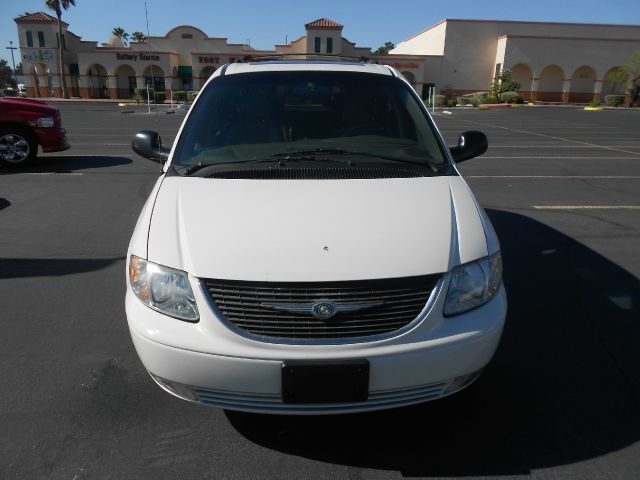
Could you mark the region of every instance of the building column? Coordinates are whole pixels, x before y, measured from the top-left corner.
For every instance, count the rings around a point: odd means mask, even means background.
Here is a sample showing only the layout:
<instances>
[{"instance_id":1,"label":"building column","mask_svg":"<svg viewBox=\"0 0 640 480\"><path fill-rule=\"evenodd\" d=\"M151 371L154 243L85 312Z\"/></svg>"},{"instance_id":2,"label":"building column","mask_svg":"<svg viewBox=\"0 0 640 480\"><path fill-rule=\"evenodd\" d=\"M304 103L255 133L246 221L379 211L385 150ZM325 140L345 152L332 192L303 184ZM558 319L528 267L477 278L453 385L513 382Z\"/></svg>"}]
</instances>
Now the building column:
<instances>
[{"instance_id":1,"label":"building column","mask_svg":"<svg viewBox=\"0 0 640 480\"><path fill-rule=\"evenodd\" d=\"M600 102L602 97L601 93L602 95L603 80L595 80L594 85L594 94L593 101L596 102Z\"/></svg>"},{"instance_id":2,"label":"building column","mask_svg":"<svg viewBox=\"0 0 640 480\"><path fill-rule=\"evenodd\" d=\"M566 77L563 82L562 89L562 97L561 101L564 102L568 102L569 100L571 84L571 78L567 79Z\"/></svg>"},{"instance_id":3,"label":"building column","mask_svg":"<svg viewBox=\"0 0 640 480\"><path fill-rule=\"evenodd\" d=\"M537 83L539 79L539 77L538 77L533 76L531 80L531 89L529 102L535 103L537 98Z\"/></svg>"}]
</instances>

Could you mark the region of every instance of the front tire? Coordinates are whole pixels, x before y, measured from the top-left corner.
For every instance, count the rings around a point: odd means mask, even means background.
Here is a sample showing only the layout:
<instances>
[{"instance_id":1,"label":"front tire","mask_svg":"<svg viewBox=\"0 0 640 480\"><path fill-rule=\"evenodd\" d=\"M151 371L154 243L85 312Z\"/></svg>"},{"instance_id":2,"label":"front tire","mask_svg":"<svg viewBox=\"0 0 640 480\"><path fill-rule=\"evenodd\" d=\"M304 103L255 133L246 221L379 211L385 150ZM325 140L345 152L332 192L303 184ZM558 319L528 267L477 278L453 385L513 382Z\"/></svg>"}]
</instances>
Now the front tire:
<instances>
[{"instance_id":1,"label":"front tire","mask_svg":"<svg viewBox=\"0 0 640 480\"><path fill-rule=\"evenodd\" d=\"M37 156L38 150L38 145L37 140L33 132L23 128L17 127L0 127L0 160L4 166L22 166L32 161Z\"/></svg>"}]
</instances>

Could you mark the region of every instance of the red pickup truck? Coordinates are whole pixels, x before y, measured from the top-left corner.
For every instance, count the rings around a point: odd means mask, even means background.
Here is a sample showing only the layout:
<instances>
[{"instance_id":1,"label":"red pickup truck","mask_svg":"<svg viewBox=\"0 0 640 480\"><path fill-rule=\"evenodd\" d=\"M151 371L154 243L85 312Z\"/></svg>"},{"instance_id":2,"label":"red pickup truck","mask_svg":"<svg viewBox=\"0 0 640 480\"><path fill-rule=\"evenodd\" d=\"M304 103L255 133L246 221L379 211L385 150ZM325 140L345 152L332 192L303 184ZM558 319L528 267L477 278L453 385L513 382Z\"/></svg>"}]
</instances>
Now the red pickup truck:
<instances>
[{"instance_id":1,"label":"red pickup truck","mask_svg":"<svg viewBox=\"0 0 640 480\"><path fill-rule=\"evenodd\" d=\"M38 144L42 147L42 152L51 152L65 150L71 147L66 139L66 130L61 127L61 116L57 108L38 100L8 97L2 97L0 101L0 163L13 166L23 165L35 158L38 153Z\"/></svg>"}]
</instances>

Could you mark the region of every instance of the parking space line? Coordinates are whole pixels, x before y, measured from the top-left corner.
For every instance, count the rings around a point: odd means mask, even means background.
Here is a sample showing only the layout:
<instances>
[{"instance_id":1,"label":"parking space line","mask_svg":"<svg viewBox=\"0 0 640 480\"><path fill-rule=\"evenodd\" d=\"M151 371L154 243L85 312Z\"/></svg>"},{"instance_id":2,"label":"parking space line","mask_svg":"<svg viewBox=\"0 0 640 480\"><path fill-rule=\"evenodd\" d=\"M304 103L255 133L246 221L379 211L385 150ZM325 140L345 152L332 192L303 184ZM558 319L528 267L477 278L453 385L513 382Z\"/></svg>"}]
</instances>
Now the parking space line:
<instances>
[{"instance_id":1,"label":"parking space line","mask_svg":"<svg viewBox=\"0 0 640 480\"><path fill-rule=\"evenodd\" d=\"M82 176L83 174L84 173L76 172L18 172L20 173L15 173L15 175L19 175L42 176L49 176L53 175L60 176Z\"/></svg>"},{"instance_id":2,"label":"parking space line","mask_svg":"<svg viewBox=\"0 0 640 480\"><path fill-rule=\"evenodd\" d=\"M631 179L635 180L640 179L640 175L623 176L609 175L466 175L465 178L486 179L559 179Z\"/></svg>"},{"instance_id":3,"label":"parking space line","mask_svg":"<svg viewBox=\"0 0 640 480\"><path fill-rule=\"evenodd\" d=\"M546 206L534 205L533 208L540 210L583 210L581 209L597 210L601 209L603 210L626 209L640 209L640 205L550 205Z\"/></svg>"},{"instance_id":4,"label":"parking space line","mask_svg":"<svg viewBox=\"0 0 640 480\"><path fill-rule=\"evenodd\" d=\"M455 119L461 122L482 125L519 133L523 133L536 136L569 142L590 146L595 148L599 148L631 154L640 157L640 153L619 149L612 147L594 144L589 142L568 139L561 137L540 133L506 127L488 123L462 119Z\"/></svg>"}]
</instances>

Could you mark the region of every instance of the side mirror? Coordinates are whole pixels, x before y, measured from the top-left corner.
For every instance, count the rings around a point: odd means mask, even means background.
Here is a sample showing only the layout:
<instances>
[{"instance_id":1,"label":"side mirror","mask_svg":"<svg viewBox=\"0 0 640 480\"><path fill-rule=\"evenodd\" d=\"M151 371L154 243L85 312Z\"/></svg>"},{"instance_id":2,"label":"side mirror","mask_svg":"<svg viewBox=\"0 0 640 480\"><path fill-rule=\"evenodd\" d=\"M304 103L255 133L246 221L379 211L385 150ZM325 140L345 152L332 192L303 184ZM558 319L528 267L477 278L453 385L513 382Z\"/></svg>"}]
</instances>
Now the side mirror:
<instances>
[{"instance_id":1,"label":"side mirror","mask_svg":"<svg viewBox=\"0 0 640 480\"><path fill-rule=\"evenodd\" d=\"M149 130L141 130L135 134L132 140L132 148L134 152L143 157L156 162L163 163L167 160L171 149L162 146L160 137L157 132Z\"/></svg>"},{"instance_id":2,"label":"side mirror","mask_svg":"<svg viewBox=\"0 0 640 480\"><path fill-rule=\"evenodd\" d=\"M468 131L463 133L459 136L458 145L450 148L451 154L456 162L461 162L476 157L485 153L488 147L488 140L485 134L479 131Z\"/></svg>"}]
</instances>

